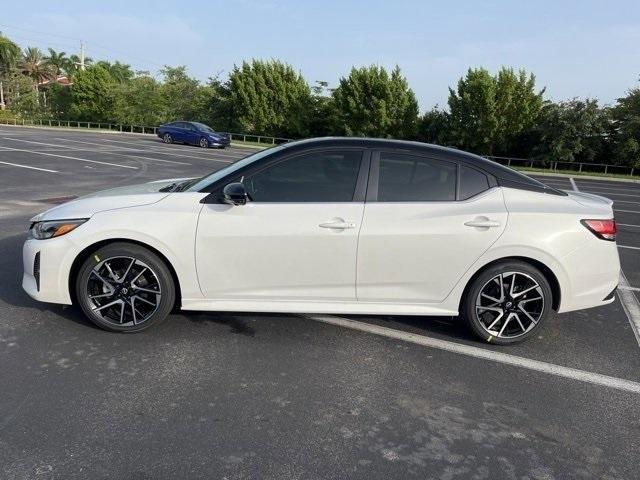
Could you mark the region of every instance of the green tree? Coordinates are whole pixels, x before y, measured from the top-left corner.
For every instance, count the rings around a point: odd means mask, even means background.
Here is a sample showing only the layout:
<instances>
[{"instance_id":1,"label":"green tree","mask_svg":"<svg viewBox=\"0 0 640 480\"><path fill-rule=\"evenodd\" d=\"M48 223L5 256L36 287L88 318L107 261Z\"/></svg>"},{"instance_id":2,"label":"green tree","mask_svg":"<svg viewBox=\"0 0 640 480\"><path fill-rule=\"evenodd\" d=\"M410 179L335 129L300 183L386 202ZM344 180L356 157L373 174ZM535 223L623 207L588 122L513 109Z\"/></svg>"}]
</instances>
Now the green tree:
<instances>
[{"instance_id":1,"label":"green tree","mask_svg":"<svg viewBox=\"0 0 640 480\"><path fill-rule=\"evenodd\" d=\"M211 93L209 88L201 85L197 79L191 77L187 74L185 65L176 67L165 66L161 71L164 80L161 87L162 95L167 106L167 110L168 120L179 120L206 121L206 105Z\"/></svg>"},{"instance_id":2,"label":"green tree","mask_svg":"<svg viewBox=\"0 0 640 480\"><path fill-rule=\"evenodd\" d=\"M17 44L16 44L8 38L0 34L0 109L4 110L6 104L8 99L5 98L6 89L5 82L8 80L10 72L15 68L20 57L20 49Z\"/></svg>"},{"instance_id":3,"label":"green tree","mask_svg":"<svg viewBox=\"0 0 640 480\"><path fill-rule=\"evenodd\" d=\"M292 66L277 60L253 60L249 63L245 61L241 66L234 66L226 86L227 98L237 128L245 131L271 135L292 137L305 136L308 131L308 118L311 102L311 94L310 87L300 73L296 72Z\"/></svg>"},{"instance_id":4,"label":"green tree","mask_svg":"<svg viewBox=\"0 0 640 480\"><path fill-rule=\"evenodd\" d=\"M609 115L607 110L599 108L597 101L592 99L574 99L564 102L547 104L544 108L536 128L537 136L533 153L537 157L550 161L577 162L595 162L605 147L609 125Z\"/></svg>"},{"instance_id":5,"label":"green tree","mask_svg":"<svg viewBox=\"0 0 640 480\"><path fill-rule=\"evenodd\" d=\"M503 68L494 77L484 68L468 69L467 75L459 80L456 90L450 88L448 101L450 113L451 140L458 147L480 154L488 155L497 154L507 154L521 135L533 127L543 106L544 89L535 92L535 77L522 70L516 73L511 69Z\"/></svg>"},{"instance_id":6,"label":"green tree","mask_svg":"<svg viewBox=\"0 0 640 480\"><path fill-rule=\"evenodd\" d=\"M347 135L404 138L413 138L417 130L418 105L414 92L409 88L407 80L402 75L398 66L389 74L384 67L373 65L368 67L352 68L348 77L341 78L338 86L333 93L338 122L337 128L343 133Z\"/></svg>"},{"instance_id":7,"label":"green tree","mask_svg":"<svg viewBox=\"0 0 640 480\"><path fill-rule=\"evenodd\" d=\"M99 61L94 65L100 66L106 69L114 80L119 83L125 83L133 79L134 73L130 66L130 65L122 63L118 61L113 63L106 61Z\"/></svg>"},{"instance_id":8,"label":"green tree","mask_svg":"<svg viewBox=\"0 0 640 480\"><path fill-rule=\"evenodd\" d=\"M45 65L51 72L54 78L68 72L70 59L66 56L66 52L56 52L54 49L50 48L48 50L48 55L44 56L43 59Z\"/></svg>"},{"instance_id":9,"label":"green tree","mask_svg":"<svg viewBox=\"0 0 640 480\"><path fill-rule=\"evenodd\" d=\"M166 103L161 91L161 86L154 78L147 75L141 75L117 86L115 92L116 97L114 118L117 122L125 124L146 125L152 126L162 124L166 119Z\"/></svg>"},{"instance_id":10,"label":"green tree","mask_svg":"<svg viewBox=\"0 0 640 480\"><path fill-rule=\"evenodd\" d=\"M418 126L418 140L426 142L445 146L449 144L450 133L449 116L446 112L440 109L437 106L428 111L419 119Z\"/></svg>"},{"instance_id":11,"label":"green tree","mask_svg":"<svg viewBox=\"0 0 640 480\"><path fill-rule=\"evenodd\" d=\"M110 74L108 70L101 66L97 65L86 68L86 70L77 72L74 78L74 83L71 89L71 103L70 110L73 117L81 120L103 122L112 121L115 115L114 108L115 91L117 84Z\"/></svg>"},{"instance_id":12,"label":"green tree","mask_svg":"<svg viewBox=\"0 0 640 480\"><path fill-rule=\"evenodd\" d=\"M42 52L37 47L29 47L24 50L22 60L20 64L20 69L24 75L32 79L34 86L34 90L38 91L38 87L41 82L50 77L52 73L44 60Z\"/></svg>"},{"instance_id":13,"label":"green tree","mask_svg":"<svg viewBox=\"0 0 640 480\"><path fill-rule=\"evenodd\" d=\"M612 110L613 128L613 151L614 157L618 162L629 166L640 167L640 88L634 88L629 91L626 96L619 98Z\"/></svg>"}]
</instances>

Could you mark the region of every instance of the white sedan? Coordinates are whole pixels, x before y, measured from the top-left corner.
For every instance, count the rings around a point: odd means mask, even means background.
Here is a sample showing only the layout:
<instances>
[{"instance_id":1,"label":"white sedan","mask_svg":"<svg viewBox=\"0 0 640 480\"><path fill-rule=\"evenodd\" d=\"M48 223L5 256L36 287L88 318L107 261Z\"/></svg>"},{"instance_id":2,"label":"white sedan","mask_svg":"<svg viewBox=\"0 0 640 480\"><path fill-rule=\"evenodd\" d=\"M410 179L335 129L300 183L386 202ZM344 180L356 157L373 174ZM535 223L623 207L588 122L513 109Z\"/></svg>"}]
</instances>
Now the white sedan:
<instances>
[{"instance_id":1,"label":"white sedan","mask_svg":"<svg viewBox=\"0 0 640 480\"><path fill-rule=\"evenodd\" d=\"M619 261L615 240L616 230L611 201L599 196L556 190L510 169L466 152L414 142L345 138L325 138L294 142L259 152L200 179L162 181L104 191L63 204L34 217L23 251L23 288L38 301L78 305L92 322L111 331L138 332L162 321L176 306L184 310L447 316L460 315L478 337L495 344L509 344L534 335L552 312L565 312L612 303L619 276Z\"/></svg>"}]
</instances>

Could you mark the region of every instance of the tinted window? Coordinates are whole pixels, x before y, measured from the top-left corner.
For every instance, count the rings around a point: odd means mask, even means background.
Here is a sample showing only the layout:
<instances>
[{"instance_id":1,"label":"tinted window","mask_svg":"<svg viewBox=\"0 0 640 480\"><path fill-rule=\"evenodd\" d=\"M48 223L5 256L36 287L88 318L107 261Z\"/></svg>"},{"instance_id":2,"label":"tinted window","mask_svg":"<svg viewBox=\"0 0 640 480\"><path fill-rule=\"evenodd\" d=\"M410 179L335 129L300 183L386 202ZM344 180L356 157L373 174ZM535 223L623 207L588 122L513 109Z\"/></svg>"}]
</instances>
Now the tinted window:
<instances>
[{"instance_id":1,"label":"tinted window","mask_svg":"<svg viewBox=\"0 0 640 480\"><path fill-rule=\"evenodd\" d=\"M182 129L186 128L186 126L184 122L176 122L172 124L172 127Z\"/></svg>"},{"instance_id":2,"label":"tinted window","mask_svg":"<svg viewBox=\"0 0 640 480\"><path fill-rule=\"evenodd\" d=\"M243 181L252 200L258 202L347 202L352 201L358 176L362 155L361 151L325 151L298 156L285 160L252 175Z\"/></svg>"},{"instance_id":3,"label":"tinted window","mask_svg":"<svg viewBox=\"0 0 640 480\"><path fill-rule=\"evenodd\" d=\"M474 196L488 189L489 188L489 184L487 176L481 172L473 168L461 165L460 170L460 188L459 199L463 200Z\"/></svg>"},{"instance_id":4,"label":"tinted window","mask_svg":"<svg viewBox=\"0 0 640 480\"><path fill-rule=\"evenodd\" d=\"M382 152L380 160L380 168L378 186L378 201L387 202L451 201L456 199L456 178L457 174L456 165L457 164L404 154L386 153Z\"/></svg>"}]
</instances>

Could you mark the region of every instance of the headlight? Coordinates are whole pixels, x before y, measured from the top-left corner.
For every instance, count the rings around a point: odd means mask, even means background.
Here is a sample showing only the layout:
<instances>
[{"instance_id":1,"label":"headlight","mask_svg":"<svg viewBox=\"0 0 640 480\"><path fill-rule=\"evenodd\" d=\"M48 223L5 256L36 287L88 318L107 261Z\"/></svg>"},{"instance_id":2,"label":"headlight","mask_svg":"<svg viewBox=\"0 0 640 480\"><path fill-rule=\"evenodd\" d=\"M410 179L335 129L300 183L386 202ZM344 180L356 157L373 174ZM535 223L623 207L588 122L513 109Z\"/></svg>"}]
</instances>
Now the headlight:
<instances>
[{"instance_id":1,"label":"headlight","mask_svg":"<svg viewBox=\"0 0 640 480\"><path fill-rule=\"evenodd\" d=\"M31 226L29 232L32 238L42 240L64 235L70 232L88 220L89 219L74 219L72 220L46 221L34 222Z\"/></svg>"}]
</instances>

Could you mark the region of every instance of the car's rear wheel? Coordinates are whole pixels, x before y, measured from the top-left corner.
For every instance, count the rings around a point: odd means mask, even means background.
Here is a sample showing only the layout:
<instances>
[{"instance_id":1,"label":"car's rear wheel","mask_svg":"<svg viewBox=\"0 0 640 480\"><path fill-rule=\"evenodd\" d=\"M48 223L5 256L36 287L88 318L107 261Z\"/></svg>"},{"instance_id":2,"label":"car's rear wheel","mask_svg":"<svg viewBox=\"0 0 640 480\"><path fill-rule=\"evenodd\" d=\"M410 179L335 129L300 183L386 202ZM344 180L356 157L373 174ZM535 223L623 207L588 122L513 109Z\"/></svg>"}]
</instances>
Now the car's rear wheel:
<instances>
[{"instance_id":1,"label":"car's rear wheel","mask_svg":"<svg viewBox=\"0 0 640 480\"><path fill-rule=\"evenodd\" d=\"M173 139L171 135L169 133L165 133L163 136L163 142L167 144L169 144L173 143Z\"/></svg>"},{"instance_id":2,"label":"car's rear wheel","mask_svg":"<svg viewBox=\"0 0 640 480\"><path fill-rule=\"evenodd\" d=\"M173 308L175 301L175 286L170 272L164 261L151 251L138 245L126 243L114 243L96 250L83 262L76 277L75 296L81 308L87 317L98 326L109 331L126 332L139 332L165 319Z\"/></svg>"},{"instance_id":3,"label":"car's rear wheel","mask_svg":"<svg viewBox=\"0 0 640 480\"><path fill-rule=\"evenodd\" d=\"M465 294L461 313L473 332L479 337L488 342L503 345L520 342L538 333L546 318L550 316L552 309L552 292L548 280L538 269L527 263L519 261L506 261L492 266L476 277Z\"/></svg>"},{"instance_id":4,"label":"car's rear wheel","mask_svg":"<svg viewBox=\"0 0 640 480\"><path fill-rule=\"evenodd\" d=\"M209 143L207 139L204 137L202 137L199 141L199 146L202 148L207 148L209 147Z\"/></svg>"}]
</instances>

